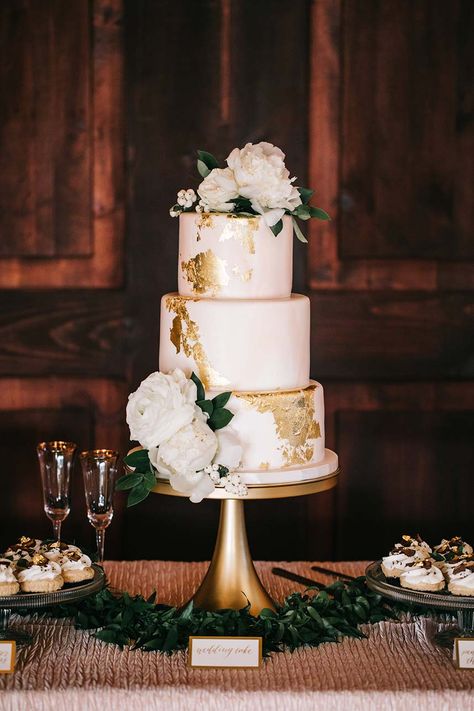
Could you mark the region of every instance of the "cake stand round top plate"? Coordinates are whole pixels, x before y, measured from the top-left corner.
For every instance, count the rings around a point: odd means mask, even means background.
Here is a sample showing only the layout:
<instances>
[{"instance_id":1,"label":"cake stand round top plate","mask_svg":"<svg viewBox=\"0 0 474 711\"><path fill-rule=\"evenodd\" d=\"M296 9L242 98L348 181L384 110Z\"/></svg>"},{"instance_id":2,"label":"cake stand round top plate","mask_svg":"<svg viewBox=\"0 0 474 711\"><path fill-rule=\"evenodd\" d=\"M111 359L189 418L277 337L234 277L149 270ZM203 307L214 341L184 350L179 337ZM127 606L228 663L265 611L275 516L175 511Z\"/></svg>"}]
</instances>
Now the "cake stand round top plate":
<instances>
[{"instance_id":1,"label":"cake stand round top plate","mask_svg":"<svg viewBox=\"0 0 474 711\"><path fill-rule=\"evenodd\" d=\"M7 596L0 596L0 609L5 609L12 610L20 608L31 609L37 609L54 605L78 601L100 590L104 587L106 578L103 569L96 564L92 564L94 571L94 578L81 583L67 585L67 587L57 591L49 593L19 593L15 595Z\"/></svg>"},{"instance_id":2,"label":"cake stand round top plate","mask_svg":"<svg viewBox=\"0 0 474 711\"><path fill-rule=\"evenodd\" d=\"M243 501L257 499L267 499L292 497L313 494L328 490L336 486L338 477L340 471L339 468L331 474L312 480L282 484L270 484L266 485L256 484L247 484L248 494L242 497L227 493L223 488L217 488L206 498L211 499L239 499ZM152 491L156 493L173 496L184 497L189 496L173 489L167 480L158 479L156 485Z\"/></svg>"},{"instance_id":3,"label":"cake stand round top plate","mask_svg":"<svg viewBox=\"0 0 474 711\"><path fill-rule=\"evenodd\" d=\"M448 592L434 592L416 591L403 588L400 585L388 582L381 569L381 561L376 561L368 566L366 570L366 578L368 587L383 596L398 602L454 611L474 609L474 597L453 595Z\"/></svg>"}]
</instances>

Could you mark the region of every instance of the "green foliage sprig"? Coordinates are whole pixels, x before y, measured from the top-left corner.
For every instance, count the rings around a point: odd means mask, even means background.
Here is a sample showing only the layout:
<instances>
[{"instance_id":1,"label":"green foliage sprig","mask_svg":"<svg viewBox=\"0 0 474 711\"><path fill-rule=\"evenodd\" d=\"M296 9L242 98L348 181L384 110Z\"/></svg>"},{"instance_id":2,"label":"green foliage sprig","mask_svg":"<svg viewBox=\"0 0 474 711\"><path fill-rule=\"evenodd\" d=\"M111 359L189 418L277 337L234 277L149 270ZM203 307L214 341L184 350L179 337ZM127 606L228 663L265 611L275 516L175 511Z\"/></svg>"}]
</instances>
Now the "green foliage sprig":
<instances>
[{"instance_id":1,"label":"green foliage sprig","mask_svg":"<svg viewBox=\"0 0 474 711\"><path fill-rule=\"evenodd\" d=\"M285 210L285 214L291 215L295 234L299 241L306 243L308 242L300 227L298 220L305 221L312 218L327 221L331 219L328 213L320 208L308 205L315 191L305 187L298 187L298 191L300 195L302 202L299 206L292 211ZM213 169L219 167L219 163L213 155L206 151L198 150L197 168L199 173L203 178L207 177ZM234 205L234 213L244 216L254 216L259 214L252 207L250 200L239 196L231 201ZM277 223L270 228L275 236L279 234L283 228L283 222L281 218ZM175 205L174 207L182 210L179 205ZM189 210L194 210L194 205Z\"/></svg>"},{"instance_id":2,"label":"green foliage sprig","mask_svg":"<svg viewBox=\"0 0 474 711\"><path fill-rule=\"evenodd\" d=\"M366 637L360 629L361 624L397 618L400 611L407 610L406 606L389 603L368 588L363 576L348 583L338 581L316 592L311 587L303 593L292 593L275 612L267 608L257 616L251 616L248 606L240 610L205 611L194 608L192 602L182 609L156 603L156 593L147 599L140 596L131 596L127 593L115 595L107 588L93 596L77 603L49 608L49 614L56 617L72 617L77 628L95 630L94 636L106 642L124 646L170 653L187 647L189 635L262 636L264 655L288 649L292 651L303 646L315 647L324 642L335 642L346 636L358 638Z\"/></svg>"},{"instance_id":3,"label":"green foliage sprig","mask_svg":"<svg viewBox=\"0 0 474 711\"><path fill-rule=\"evenodd\" d=\"M233 417L233 413L225 408L231 396L232 392L224 392L219 394L210 400L206 399L204 387L198 376L193 372L190 377L196 385L197 391L197 398L196 403L204 413L208 415L207 425L214 431L222 428L229 424Z\"/></svg>"}]
</instances>

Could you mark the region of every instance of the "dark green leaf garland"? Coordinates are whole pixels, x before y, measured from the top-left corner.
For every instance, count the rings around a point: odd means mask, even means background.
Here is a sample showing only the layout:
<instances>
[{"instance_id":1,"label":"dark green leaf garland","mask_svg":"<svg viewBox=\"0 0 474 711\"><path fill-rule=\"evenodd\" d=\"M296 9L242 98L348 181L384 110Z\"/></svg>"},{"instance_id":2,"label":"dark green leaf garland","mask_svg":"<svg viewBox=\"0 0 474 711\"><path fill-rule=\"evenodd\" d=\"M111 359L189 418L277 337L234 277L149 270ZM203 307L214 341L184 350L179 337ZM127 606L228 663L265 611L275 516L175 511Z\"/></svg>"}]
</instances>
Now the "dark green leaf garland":
<instances>
[{"instance_id":1,"label":"dark green leaf garland","mask_svg":"<svg viewBox=\"0 0 474 711\"><path fill-rule=\"evenodd\" d=\"M128 507L134 506L145 499L156 484L155 471L150 462L147 449L140 449L124 457L124 462L133 472L128 473L118 479L116 489L120 491L129 491L127 502ZM234 416L225 406L231 396L231 392L222 392L210 400L206 399L204 386L198 376L193 372L190 379L196 384L197 396L196 403L204 413L208 415L207 424L213 432L228 425ZM220 466L219 471L221 478L229 473L227 468Z\"/></svg>"},{"instance_id":2,"label":"dark green leaf garland","mask_svg":"<svg viewBox=\"0 0 474 711\"><path fill-rule=\"evenodd\" d=\"M349 583L338 581L316 592L311 587L303 593L292 593L275 612L265 608L258 617L250 615L248 606L240 610L205 611L194 608L192 603L181 609L156 603L156 593L146 599L139 595L131 597L127 592L116 595L106 588L97 594L77 603L48 608L47 614L56 617L72 617L78 629L96 630L93 635L105 642L118 644L122 648L126 646L169 653L187 648L189 635L263 636L263 652L267 656L272 652L291 651L304 646L315 647L324 642L335 642L344 637L365 638L358 626L365 623L374 623L389 619L397 619L400 612L410 608L404 605L390 604L368 588L363 576Z\"/></svg>"}]
</instances>

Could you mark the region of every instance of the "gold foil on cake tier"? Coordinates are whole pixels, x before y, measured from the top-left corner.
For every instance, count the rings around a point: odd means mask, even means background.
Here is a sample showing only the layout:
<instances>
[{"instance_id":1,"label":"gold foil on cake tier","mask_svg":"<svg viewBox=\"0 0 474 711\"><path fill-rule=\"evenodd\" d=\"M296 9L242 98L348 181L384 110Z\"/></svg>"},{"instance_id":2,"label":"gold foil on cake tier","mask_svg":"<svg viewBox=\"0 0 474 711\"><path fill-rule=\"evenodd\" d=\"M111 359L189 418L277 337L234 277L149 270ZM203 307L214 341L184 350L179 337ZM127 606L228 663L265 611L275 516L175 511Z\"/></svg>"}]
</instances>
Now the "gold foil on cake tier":
<instances>
[{"instance_id":1,"label":"gold foil on cake tier","mask_svg":"<svg viewBox=\"0 0 474 711\"><path fill-rule=\"evenodd\" d=\"M198 294L203 294L209 292L215 295L223 287L227 286L229 282L229 277L226 270L226 261L219 258L210 249L205 252L201 252L187 261L181 261L181 267L186 276L187 280L192 284L193 291Z\"/></svg>"},{"instance_id":2,"label":"gold foil on cake tier","mask_svg":"<svg viewBox=\"0 0 474 711\"><path fill-rule=\"evenodd\" d=\"M247 282L251 280L253 272L253 269L249 269L243 272L241 272L239 267L235 265L232 269L232 273L237 277L241 279L242 282Z\"/></svg>"},{"instance_id":3,"label":"gold foil on cake tier","mask_svg":"<svg viewBox=\"0 0 474 711\"><path fill-rule=\"evenodd\" d=\"M168 311L175 313L170 331L170 340L175 347L177 354L182 350L187 357L192 357L196 364L197 374L204 385L205 389L218 389L229 385L229 381L222 376L213 368L205 351L200 341L200 336L198 324L192 320L189 314L185 297L175 296L170 296L166 298L166 307Z\"/></svg>"},{"instance_id":4,"label":"gold foil on cake tier","mask_svg":"<svg viewBox=\"0 0 474 711\"><path fill-rule=\"evenodd\" d=\"M311 462L314 452L314 448L311 441L321 437L320 424L315 420L314 393L315 389L319 385L311 384L305 389L290 391L259 393L251 393L233 392L235 396L244 400L253 408L260 413L269 413L274 417L277 435L281 442L281 450L287 467Z\"/></svg>"},{"instance_id":5,"label":"gold foil on cake tier","mask_svg":"<svg viewBox=\"0 0 474 711\"><path fill-rule=\"evenodd\" d=\"M201 235L200 233L202 228L213 228L213 221L211 213L203 213L205 212L199 214L197 221L197 227L196 240L199 241L201 240Z\"/></svg>"},{"instance_id":6,"label":"gold foil on cake tier","mask_svg":"<svg viewBox=\"0 0 474 711\"><path fill-rule=\"evenodd\" d=\"M221 242L231 239L238 240L247 251L251 254L255 254L255 234L259 226L258 217L241 217L237 215L227 215L227 219L226 224L219 238Z\"/></svg>"}]
</instances>

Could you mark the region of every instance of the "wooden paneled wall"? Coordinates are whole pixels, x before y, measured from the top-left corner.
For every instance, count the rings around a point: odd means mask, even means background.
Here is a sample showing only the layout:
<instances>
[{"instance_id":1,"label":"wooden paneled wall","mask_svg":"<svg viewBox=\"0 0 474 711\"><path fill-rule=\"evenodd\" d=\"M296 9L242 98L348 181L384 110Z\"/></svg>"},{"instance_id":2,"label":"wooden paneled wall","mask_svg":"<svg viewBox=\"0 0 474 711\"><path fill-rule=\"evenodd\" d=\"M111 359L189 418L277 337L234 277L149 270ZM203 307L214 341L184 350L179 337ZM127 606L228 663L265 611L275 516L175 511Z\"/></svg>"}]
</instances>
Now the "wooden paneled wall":
<instances>
[{"instance_id":1,"label":"wooden paneled wall","mask_svg":"<svg viewBox=\"0 0 474 711\"><path fill-rule=\"evenodd\" d=\"M331 224L311 223L309 246L295 244L294 290L309 293L312 305L312 375L325 385L328 441L340 454L343 472L338 490L305 499L248 503L247 515L254 556L266 559L375 557L402 532L419 530L431 537L457 533L474 538L469 502L473 499L472 233L473 135L472 51L473 5L469 0L284 0L57 0L5 0L0 6L0 149L0 422L4 475L0 543L22 532L47 533L49 526L41 511L34 443L45 437L70 437L85 446L128 446L123 412L127 393L157 365L159 298L176 287L177 225L167 214L177 188L196 184L195 150L202 147L224 159L231 146L267 139L284 148L292 174L317 189L317 202L332 214ZM154 495L136 509L125 511L120 496L108 546L113 557L208 558L218 515L213 501L198 506ZM77 471L73 511L64 532L90 543L92 532L84 518L81 484Z\"/></svg>"}]
</instances>

